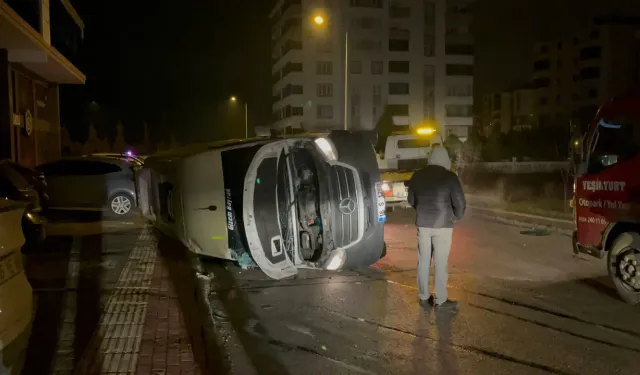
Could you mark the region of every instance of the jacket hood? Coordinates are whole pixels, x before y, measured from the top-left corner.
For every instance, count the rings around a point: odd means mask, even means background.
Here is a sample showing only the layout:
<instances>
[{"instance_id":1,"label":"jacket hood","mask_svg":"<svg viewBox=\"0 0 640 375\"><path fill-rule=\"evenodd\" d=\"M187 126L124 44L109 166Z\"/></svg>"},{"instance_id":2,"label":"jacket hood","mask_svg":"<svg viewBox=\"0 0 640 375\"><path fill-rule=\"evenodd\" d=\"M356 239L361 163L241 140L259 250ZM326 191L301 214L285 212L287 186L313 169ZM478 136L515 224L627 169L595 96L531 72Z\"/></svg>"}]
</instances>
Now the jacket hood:
<instances>
[{"instance_id":1,"label":"jacket hood","mask_svg":"<svg viewBox=\"0 0 640 375\"><path fill-rule=\"evenodd\" d=\"M452 165L450 158L447 151L444 147L435 147L432 151L428 159L428 165L437 165L443 167L448 170L450 170Z\"/></svg>"}]
</instances>

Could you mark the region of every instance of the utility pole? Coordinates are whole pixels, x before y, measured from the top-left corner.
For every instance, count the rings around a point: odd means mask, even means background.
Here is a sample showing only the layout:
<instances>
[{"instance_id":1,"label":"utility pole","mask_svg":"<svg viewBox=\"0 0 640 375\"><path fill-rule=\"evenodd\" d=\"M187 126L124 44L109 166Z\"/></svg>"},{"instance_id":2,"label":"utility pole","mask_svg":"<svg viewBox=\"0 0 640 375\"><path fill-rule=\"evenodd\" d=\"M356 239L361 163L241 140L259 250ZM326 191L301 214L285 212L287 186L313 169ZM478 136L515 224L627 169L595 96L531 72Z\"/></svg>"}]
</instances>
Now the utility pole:
<instances>
[{"instance_id":1,"label":"utility pole","mask_svg":"<svg viewBox=\"0 0 640 375\"><path fill-rule=\"evenodd\" d=\"M348 30L345 33L345 61L344 63L345 67L344 90L344 130L348 130L348 124L347 126L348 118L348 109L349 111L348 105L349 101L348 100L348 78L349 74L348 51Z\"/></svg>"}]
</instances>

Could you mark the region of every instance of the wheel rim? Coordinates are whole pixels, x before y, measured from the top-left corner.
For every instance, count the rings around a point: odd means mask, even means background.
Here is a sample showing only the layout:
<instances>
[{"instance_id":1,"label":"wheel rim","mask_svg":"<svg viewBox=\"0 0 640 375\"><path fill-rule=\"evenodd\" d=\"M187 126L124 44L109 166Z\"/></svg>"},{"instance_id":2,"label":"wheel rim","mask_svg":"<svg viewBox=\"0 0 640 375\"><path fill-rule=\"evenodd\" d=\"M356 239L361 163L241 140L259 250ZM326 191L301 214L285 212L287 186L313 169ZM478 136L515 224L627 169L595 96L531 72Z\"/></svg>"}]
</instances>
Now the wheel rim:
<instances>
[{"instance_id":1,"label":"wheel rim","mask_svg":"<svg viewBox=\"0 0 640 375\"><path fill-rule=\"evenodd\" d=\"M617 255L615 263L610 266L615 268L617 276L626 288L634 292L640 292L640 250L631 247L623 250Z\"/></svg>"},{"instance_id":2,"label":"wheel rim","mask_svg":"<svg viewBox=\"0 0 640 375\"><path fill-rule=\"evenodd\" d=\"M111 208L113 212L119 215L123 215L128 213L131 209L131 201L128 197L124 196L118 196L114 198L113 198L111 202Z\"/></svg>"}]
</instances>

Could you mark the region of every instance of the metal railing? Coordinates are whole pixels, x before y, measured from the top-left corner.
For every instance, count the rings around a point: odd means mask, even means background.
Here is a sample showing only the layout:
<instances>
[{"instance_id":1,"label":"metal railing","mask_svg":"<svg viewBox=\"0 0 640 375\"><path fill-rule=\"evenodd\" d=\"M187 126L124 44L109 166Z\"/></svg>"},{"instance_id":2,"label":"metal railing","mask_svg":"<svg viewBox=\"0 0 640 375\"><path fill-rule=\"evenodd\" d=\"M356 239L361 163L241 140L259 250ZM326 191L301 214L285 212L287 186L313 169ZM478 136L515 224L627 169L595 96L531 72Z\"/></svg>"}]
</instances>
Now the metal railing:
<instances>
[{"instance_id":1,"label":"metal railing","mask_svg":"<svg viewBox=\"0 0 640 375\"><path fill-rule=\"evenodd\" d=\"M511 173L515 174L520 173L539 173L560 171L565 170L569 170L570 166L570 163L565 161L550 161L546 162L538 161L532 162L488 162L466 163L460 163L458 168L481 168L488 171L494 172Z\"/></svg>"}]
</instances>

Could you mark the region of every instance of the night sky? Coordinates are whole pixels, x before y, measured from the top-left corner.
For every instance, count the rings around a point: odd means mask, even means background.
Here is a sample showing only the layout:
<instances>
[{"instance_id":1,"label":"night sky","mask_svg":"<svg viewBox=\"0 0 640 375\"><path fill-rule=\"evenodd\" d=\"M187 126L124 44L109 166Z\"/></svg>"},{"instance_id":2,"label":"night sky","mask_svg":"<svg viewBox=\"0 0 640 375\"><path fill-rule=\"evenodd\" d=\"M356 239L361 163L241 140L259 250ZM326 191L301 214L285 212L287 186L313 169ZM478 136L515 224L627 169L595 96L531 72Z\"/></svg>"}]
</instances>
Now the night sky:
<instances>
[{"instance_id":1,"label":"night sky","mask_svg":"<svg viewBox=\"0 0 640 375\"><path fill-rule=\"evenodd\" d=\"M250 124L265 125L269 122L271 110L270 23L267 17L274 0L185 0L180 2L163 0L73 1L86 24L84 44L78 65L87 76L87 84L83 87L65 87L62 91L62 122L70 131L74 139L83 141L87 131L86 123L91 119L101 136L113 137L116 121L123 121L127 140L134 143L142 137L142 122L148 122L153 140L167 140L172 134L183 142L244 136L244 114L242 105L229 106L228 98L233 95L248 101ZM553 39L585 26L594 15L613 12L640 13L640 1L630 0L479 0L476 5L476 96L501 90L525 82L530 78L532 43L537 40Z\"/></svg>"},{"instance_id":2,"label":"night sky","mask_svg":"<svg viewBox=\"0 0 640 375\"><path fill-rule=\"evenodd\" d=\"M228 99L232 94L248 102L250 123L268 121L271 113L270 26L267 17L272 1L238 0L233 1L203 0L168 1L164 0L102 0L73 2L86 25L80 67L87 76L86 87L66 87L63 93L62 121L76 139L83 139L86 135L87 112L91 101L95 101L102 110L95 121L100 136L113 136L116 120L122 120L127 140L142 137L141 123L147 121L153 140L168 139L172 134L183 142L244 136L244 109L242 105L229 106Z\"/></svg>"}]
</instances>

